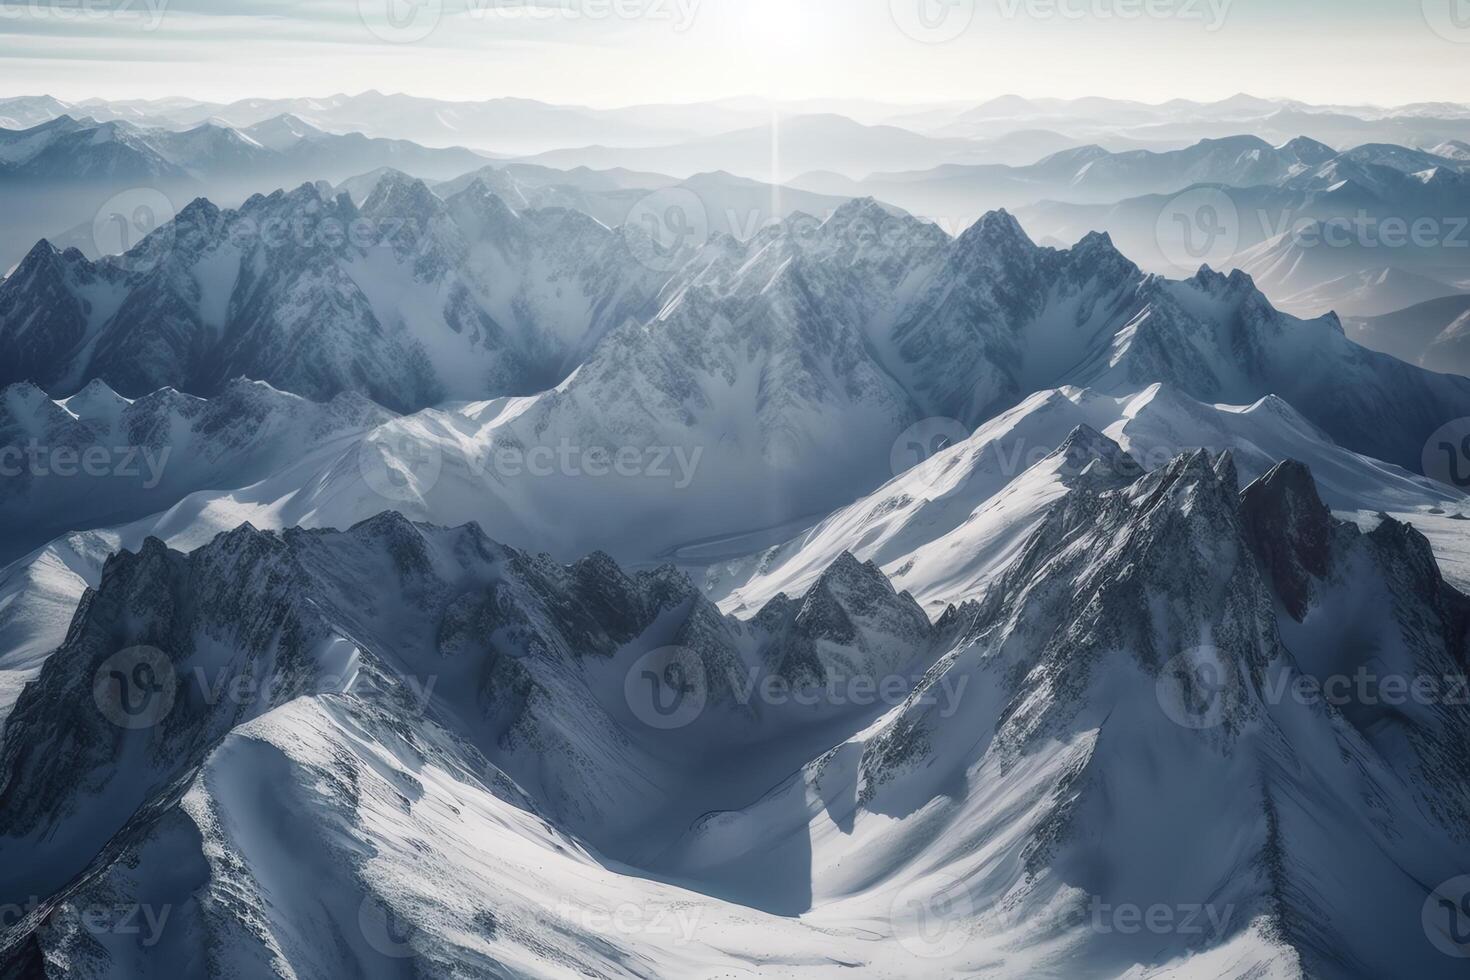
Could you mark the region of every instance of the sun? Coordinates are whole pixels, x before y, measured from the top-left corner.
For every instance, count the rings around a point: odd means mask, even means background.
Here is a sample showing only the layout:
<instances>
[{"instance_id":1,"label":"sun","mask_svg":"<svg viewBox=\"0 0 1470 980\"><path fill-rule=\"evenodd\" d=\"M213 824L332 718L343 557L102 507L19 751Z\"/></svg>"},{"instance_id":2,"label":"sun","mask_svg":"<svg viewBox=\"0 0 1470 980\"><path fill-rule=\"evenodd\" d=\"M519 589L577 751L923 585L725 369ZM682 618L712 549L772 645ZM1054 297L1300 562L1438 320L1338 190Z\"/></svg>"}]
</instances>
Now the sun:
<instances>
[{"instance_id":1,"label":"sun","mask_svg":"<svg viewBox=\"0 0 1470 980\"><path fill-rule=\"evenodd\" d=\"M737 7L744 42L770 48L795 49L811 41L811 16L802 4L788 0L744 0Z\"/></svg>"}]
</instances>

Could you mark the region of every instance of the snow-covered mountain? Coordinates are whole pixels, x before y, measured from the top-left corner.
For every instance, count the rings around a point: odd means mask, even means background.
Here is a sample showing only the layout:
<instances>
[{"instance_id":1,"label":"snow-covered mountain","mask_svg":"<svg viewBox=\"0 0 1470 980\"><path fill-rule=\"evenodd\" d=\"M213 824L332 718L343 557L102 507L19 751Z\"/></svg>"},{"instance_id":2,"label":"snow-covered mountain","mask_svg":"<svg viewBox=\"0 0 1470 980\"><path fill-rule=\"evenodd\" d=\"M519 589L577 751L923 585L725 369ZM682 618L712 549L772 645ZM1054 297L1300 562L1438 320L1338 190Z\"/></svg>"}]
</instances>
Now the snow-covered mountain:
<instances>
[{"instance_id":1,"label":"snow-covered mountain","mask_svg":"<svg viewBox=\"0 0 1470 980\"><path fill-rule=\"evenodd\" d=\"M1465 860L1467 710L1444 699L1393 711L1364 697L1328 701L1336 676L1463 676L1470 600L1442 583L1423 537L1390 519L1368 532L1332 520L1301 464L1282 464L1241 492L1231 460L1195 452L1142 476L1103 435L1079 429L1047 466L1069 485L1043 512L999 582L933 622L871 566L843 554L798 598L778 597L748 621L724 617L672 568L627 575L602 555L564 566L501 546L472 527L446 531L386 515L345 532L234 530L187 556L153 541L111 558L60 648L18 700L0 747L2 898L27 909L0 938L9 971L54 963L69 976L269 973L299 976L686 975L758 969L772 975L924 974L1281 976L1458 975L1420 921L1438 883ZM154 916L135 932L98 928L92 908L147 908ZM116 687L146 665L149 698ZM661 917L607 927L614 910Z\"/></svg>"},{"instance_id":2,"label":"snow-covered mountain","mask_svg":"<svg viewBox=\"0 0 1470 980\"><path fill-rule=\"evenodd\" d=\"M634 220L668 221L669 208L684 207L691 235L698 241L718 235L729 235L745 241L766 226L783 222L795 215L826 217L851 198L827 195L752 180L724 172L700 173L683 180L638 171L574 169L567 171L527 164L491 165L432 186L435 193L446 198L479 180L514 209L566 208L587 214L612 228ZM383 175L379 173L354 181L350 189L356 200Z\"/></svg>"},{"instance_id":3,"label":"snow-covered mountain","mask_svg":"<svg viewBox=\"0 0 1470 980\"><path fill-rule=\"evenodd\" d=\"M23 130L0 130L0 204L8 215L0 240L0 268L12 266L38 238L71 233L80 226L75 243L94 258L100 245L95 226L107 205L128 210L125 217L139 226L129 246L156 224L136 218L132 209L146 202L163 222L195 196L208 196L220 203L237 203L260 189L320 180L337 181L380 167L393 167L427 179L447 179L484 165L486 157L462 148L430 149L407 141L369 138L359 133L327 134L292 119L266 120L255 133L206 122L181 131L120 120L104 122L64 115Z\"/></svg>"},{"instance_id":4,"label":"snow-covered mountain","mask_svg":"<svg viewBox=\"0 0 1470 980\"><path fill-rule=\"evenodd\" d=\"M1345 316L1368 317L1379 316L1463 292L1463 286L1434 277L1457 271L1445 265L1458 259L1458 246L1431 249L1416 257L1400 251L1388 251L1376 243L1345 234L1333 243L1333 224L1315 222L1241 252L1232 261L1254 278L1283 308L1307 316L1333 311ZM1402 264L1380 265L1385 260Z\"/></svg>"},{"instance_id":5,"label":"snow-covered mountain","mask_svg":"<svg viewBox=\"0 0 1470 980\"><path fill-rule=\"evenodd\" d=\"M893 126L866 126L835 114L769 118L746 128L665 145L622 148L595 145L556 150L526 158L527 162L563 169L581 166L603 169L617 167L666 173L681 178L704 172L724 170L744 177L772 182L786 182L811 171L832 171L856 178L902 166L936 166L949 163L983 162L988 159L986 144L966 140L933 138ZM773 157L773 146L780 148Z\"/></svg>"},{"instance_id":6,"label":"snow-covered mountain","mask_svg":"<svg viewBox=\"0 0 1470 980\"><path fill-rule=\"evenodd\" d=\"M1078 145L1096 141L1117 150L1145 143L1161 148L1245 133L1278 143L1303 133L1336 147L1383 141L1427 148L1467 139L1470 105L1434 101L1401 106L1321 105L1241 94L1212 103L1178 98L1157 104L1097 97L1068 100L1003 95L979 104L967 99L928 105L885 104L856 99L779 100L748 98L606 109L513 98L450 101L370 91L308 98L249 98L226 104L186 98L115 100L93 98L71 103L46 96L0 100L0 116L38 124L65 112L183 129L214 119L239 128L288 112L330 132L359 132L434 146L463 145L507 153L534 153L588 143L634 147L729 132L766 123L772 115L840 114L867 125L887 124L946 138L998 140L1028 129L1049 129Z\"/></svg>"},{"instance_id":7,"label":"snow-covered mountain","mask_svg":"<svg viewBox=\"0 0 1470 980\"><path fill-rule=\"evenodd\" d=\"M614 231L572 211L513 211L479 182L444 202L417 181L384 181L360 210L345 197L327 200L315 186L253 199L240 212L221 212L200 201L125 258L96 263L40 245L0 288L0 345L11 380L33 379L60 396L97 377L129 397L167 386L204 394L241 375L320 400L355 389L394 409L544 391L511 411L483 413L485 446L679 447L742 506L747 523L707 531L730 534L826 511L887 479L888 447L907 426L927 417L956 418L971 429L1037 391L1073 384L1122 393L1162 381L1202 401L1247 404L1278 394L1345 447L1416 469L1424 439L1447 420L1470 414L1470 383L1417 369L1349 343L1335 317L1303 322L1276 312L1246 276L1202 272L1182 283L1143 274L1103 236L1090 235L1069 251L1037 247L1005 212L988 215L958 238L866 200L845 204L824 221L797 217L741 243L725 235L664 254L650 251L637 226ZM367 222L393 239L367 248L319 235L284 247L250 237L250 229L305 219L308 230Z\"/></svg>"},{"instance_id":8,"label":"snow-covered mountain","mask_svg":"<svg viewBox=\"0 0 1470 980\"><path fill-rule=\"evenodd\" d=\"M1177 276L1206 256L1215 266L1247 269L1278 306L1304 316L1333 310L1351 316L1377 315L1467 287L1464 251L1470 240L1470 177L1452 168L1450 161L1401 147L1367 146L1334 157L1275 184L1236 187L1226 183L1197 184L1178 194L1148 194L1108 204L1039 203L1017 212L1030 231L1043 240L1070 240L1090 229L1107 230L1127 253L1147 269Z\"/></svg>"},{"instance_id":9,"label":"snow-covered mountain","mask_svg":"<svg viewBox=\"0 0 1470 980\"><path fill-rule=\"evenodd\" d=\"M9 129L23 129L42 124L66 114L68 110L67 104L50 96L16 97L0 99L0 128Z\"/></svg>"},{"instance_id":10,"label":"snow-covered mountain","mask_svg":"<svg viewBox=\"0 0 1470 980\"><path fill-rule=\"evenodd\" d=\"M1462 507L1465 498L1449 487L1342 449L1279 397L1271 396L1249 406L1206 405L1161 384L1136 393L1114 396L1074 387L1041 392L983 424L970 438L940 452L785 543L731 563L697 546L679 551L678 558L693 565L709 562L704 588L723 608L742 616L780 592L799 593L843 551L873 562L935 615L995 581L1021 553L1021 547L1054 502L1075 487L1131 477L1163 466L1188 448L1227 453L1242 480L1255 480L1287 458L1309 463L1324 496L1335 511L1418 514Z\"/></svg>"},{"instance_id":11,"label":"snow-covered mountain","mask_svg":"<svg viewBox=\"0 0 1470 980\"><path fill-rule=\"evenodd\" d=\"M166 388L130 401L97 380L69 398L54 402L28 381L0 389L0 445L7 447L5 478L0 483L0 563L6 562L64 532L126 522L167 509L187 494L206 489L248 486L301 456L355 438L387 421L391 414L356 393L342 393L327 405L277 391L262 383L239 380L227 384L214 399L200 399Z\"/></svg>"},{"instance_id":12,"label":"snow-covered mountain","mask_svg":"<svg viewBox=\"0 0 1470 980\"><path fill-rule=\"evenodd\" d=\"M1431 433L1470 415L1470 382L1354 344L1335 315L1307 321L1277 311L1245 272L1152 276L1096 231L1064 249L1038 246L1009 212L990 212L958 235L871 199L848 200L745 229L690 221L689 198L740 209L782 190L717 173L682 181L631 171L554 171L518 163L431 185L390 166L219 207L201 198L125 254L97 260L41 242L0 286L0 460L28 466L0 486L0 895L0 976L126 977L851 976L1281 977L1458 976L1436 923L1443 881L1470 864L1470 708L1451 697L1470 666L1470 600L1445 581L1470 578L1465 493L1417 474ZM1351 158L1298 141L1292 194L1330 196L1351 171L1362 187L1455 185L1380 147ZM252 142L270 154L321 140L311 121L273 117ZM1397 701L1337 681L1366 677L1430 694ZM1218 148L1200 166L1277 166ZM134 910L136 931L99 923L98 910Z\"/></svg>"},{"instance_id":13,"label":"snow-covered mountain","mask_svg":"<svg viewBox=\"0 0 1470 980\"><path fill-rule=\"evenodd\" d=\"M1332 267L1360 271L1393 263L1409 270L1435 270L1452 282L1463 278L1462 220L1470 216L1470 184L1463 175L1429 179L1379 166L1340 168L1329 165L1285 186L1234 187L1215 184L1196 185L1176 195L1150 194L1109 204L1081 205L1052 201L1018 209L1018 216L1037 239L1069 241L1091 230L1107 231L1129 255L1151 271L1177 275L1204 254L1221 264L1244 261L1241 256L1270 242L1305 242L1324 251L1352 253Z\"/></svg>"},{"instance_id":14,"label":"snow-covered mountain","mask_svg":"<svg viewBox=\"0 0 1470 980\"><path fill-rule=\"evenodd\" d=\"M1437 156L1462 162L1470 162L1470 144L1460 140L1450 140L1435 147L1430 151Z\"/></svg>"},{"instance_id":15,"label":"snow-covered mountain","mask_svg":"<svg viewBox=\"0 0 1470 980\"><path fill-rule=\"evenodd\" d=\"M243 175L266 181L280 174L310 173L315 179L337 179L378 166L395 166L428 177L446 178L482 164L485 157L463 149L428 149L409 142L369 138L360 134L327 134L289 116L278 117L240 131L208 122L184 131L141 126L124 121L98 122L65 115L24 130L0 130L0 177L9 182L56 182L106 178L141 180L160 177L191 177L202 183Z\"/></svg>"},{"instance_id":16,"label":"snow-covered mountain","mask_svg":"<svg viewBox=\"0 0 1470 980\"><path fill-rule=\"evenodd\" d=\"M1428 301L1381 316L1345 321L1345 329L1354 341L1372 349L1383 351L1408 362L1441 372L1470 375L1470 315L1470 295L1461 294Z\"/></svg>"},{"instance_id":17,"label":"snow-covered mountain","mask_svg":"<svg viewBox=\"0 0 1470 980\"><path fill-rule=\"evenodd\" d=\"M1339 210L1351 201L1358 207L1407 219L1424 215L1447 217L1465 212L1470 192L1463 161L1411 148L1379 144L1363 146L1344 152L1302 136L1274 145L1251 135L1205 140L1178 150L1113 152L1096 145L1067 149L1025 166L953 165L895 173L874 173L859 181L830 173L804 174L791 181L796 186L825 193L875 197L953 227L994 208L1046 208L1078 217L1104 205L1127 211L1136 199L1168 198L1200 185L1223 188L1275 188L1285 200L1263 206L1273 217L1285 210L1289 218L1310 215L1335 203ZM1160 210L1155 203L1145 229L1155 235ZM1085 224L1084 230L1116 231L1113 224ZM1308 199L1291 201L1289 192ZM1255 217L1241 207L1244 220ZM1248 237L1243 246L1261 239Z\"/></svg>"},{"instance_id":18,"label":"snow-covered mountain","mask_svg":"<svg viewBox=\"0 0 1470 980\"><path fill-rule=\"evenodd\" d=\"M233 377L249 377L320 401L354 390L394 408L418 408L444 399L535 392L564 378L600 336L630 316L644 316L661 280L638 261L626 237L574 212L553 210L516 213L478 183L443 202L421 182L398 176L380 183L361 209L345 196L330 199L317 184L249 199L239 210L222 211L201 198L124 257L91 262L75 250L59 252L43 240L0 287L6 367L0 381L33 380L55 393L69 394L90 379L100 379L131 398L168 386L210 395Z\"/></svg>"},{"instance_id":19,"label":"snow-covered mountain","mask_svg":"<svg viewBox=\"0 0 1470 980\"><path fill-rule=\"evenodd\" d=\"M1161 145L1179 145L1230 135L1248 134L1277 143L1302 134L1334 146L1350 146L1372 141L1431 147L1462 132L1470 115L1470 106L1450 102L1422 103L1394 107L1313 105L1296 100L1259 97L1243 93L1212 103L1178 98L1156 104L1094 96L1071 99L1027 98L1010 93L976 105L938 108L894 117L891 122L938 135L985 138L1024 126L1045 126L1084 142L1113 142L1121 137Z\"/></svg>"}]
</instances>

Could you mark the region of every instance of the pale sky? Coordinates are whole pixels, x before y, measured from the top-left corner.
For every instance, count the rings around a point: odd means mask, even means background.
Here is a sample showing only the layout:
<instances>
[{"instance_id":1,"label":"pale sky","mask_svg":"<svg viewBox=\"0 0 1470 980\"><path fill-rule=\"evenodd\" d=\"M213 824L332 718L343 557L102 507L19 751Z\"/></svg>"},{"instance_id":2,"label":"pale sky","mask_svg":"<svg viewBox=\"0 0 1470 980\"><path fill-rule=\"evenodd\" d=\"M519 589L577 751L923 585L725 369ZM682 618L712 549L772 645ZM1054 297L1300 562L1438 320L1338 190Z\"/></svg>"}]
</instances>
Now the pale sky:
<instances>
[{"instance_id":1,"label":"pale sky","mask_svg":"<svg viewBox=\"0 0 1470 980\"><path fill-rule=\"evenodd\" d=\"M1389 105L1431 100L1470 101L1470 0L0 0L0 95L51 93L64 99L181 96L225 101L254 96L316 96L373 89L458 100L514 96L601 106L755 95L777 98L848 97L894 102L974 101L1013 92L1033 97L1100 95L1156 102L1174 98L1218 99L1240 92L1320 103Z\"/></svg>"}]
</instances>

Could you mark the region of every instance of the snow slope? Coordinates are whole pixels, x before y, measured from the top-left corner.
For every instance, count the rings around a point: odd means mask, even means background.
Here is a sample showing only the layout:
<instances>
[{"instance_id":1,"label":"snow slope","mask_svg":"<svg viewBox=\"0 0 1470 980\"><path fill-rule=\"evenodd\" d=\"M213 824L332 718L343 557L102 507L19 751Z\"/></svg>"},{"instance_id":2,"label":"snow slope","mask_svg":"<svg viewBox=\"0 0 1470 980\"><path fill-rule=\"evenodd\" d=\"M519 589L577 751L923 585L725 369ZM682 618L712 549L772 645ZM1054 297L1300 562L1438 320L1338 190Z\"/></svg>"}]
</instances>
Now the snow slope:
<instances>
[{"instance_id":1,"label":"snow slope","mask_svg":"<svg viewBox=\"0 0 1470 980\"><path fill-rule=\"evenodd\" d=\"M1340 448L1282 401L1271 397L1251 406L1205 405L1161 384L1134 394L1113 396L1071 387L1037 394L980 427L969 439L939 453L785 543L734 563L713 562L704 579L707 592L724 608L739 615L781 592L799 592L844 550L874 562L936 615L950 604L976 597L1018 557L1021 546L1052 505L1080 480L1091 482L1161 468L1182 452L1200 449L1229 454L1242 479L1256 479L1287 458L1310 464L1324 497L1335 510L1427 514L1464 505L1464 498L1453 489ZM1075 462L1079 444L1098 443L1081 458L1107 460L1084 475ZM708 560L697 547L680 551L677 557L696 567Z\"/></svg>"},{"instance_id":2,"label":"snow slope","mask_svg":"<svg viewBox=\"0 0 1470 980\"><path fill-rule=\"evenodd\" d=\"M566 567L494 544L473 527L446 531L385 516L344 532L234 530L188 556L152 541L112 559L65 641L12 713L0 759L2 897L39 894L42 903L0 937L9 969L47 961L64 976L173 976L188 972L334 976L781 975L1000 975L1118 977L1458 975L1424 930L1420 913L1443 875L1465 860L1467 709L1443 702L1394 713L1366 701L1331 707L1281 696L1293 683L1368 667L1415 676L1464 672L1470 600L1442 584L1423 537L1390 519L1369 533L1331 519L1303 465L1284 463L1241 492L1230 459L1196 452L1140 476L1098 432L1076 429L1067 447L1035 468L1074 484L1052 504L995 586L931 623L872 566L842 555L799 600L776 599L748 622L723 617L671 568L628 577L602 555ZM94 710L89 687L123 643L155 646L175 696L152 726L117 728ZM704 707L668 728L626 682L652 662ZM812 703L744 697L733 666L763 667L818 696ZM83 909L139 907L169 916L155 931L110 929ZM838 700L844 682L889 673L900 680L881 703ZM220 697L214 680L242 676L256 682ZM1200 689L1202 664L1224 685Z\"/></svg>"},{"instance_id":3,"label":"snow slope","mask_svg":"<svg viewBox=\"0 0 1470 980\"><path fill-rule=\"evenodd\" d=\"M22 382L0 390L0 445L6 446L6 477L0 484L0 562L10 560L64 532L122 523L169 509L181 498L197 490L248 486L278 471L284 464L320 449L349 445L390 418L391 414L361 396L346 392L327 404L318 404L258 382L232 381L213 400L198 399L168 387L135 400L125 399L99 380L66 400L52 401L36 386Z\"/></svg>"}]
</instances>

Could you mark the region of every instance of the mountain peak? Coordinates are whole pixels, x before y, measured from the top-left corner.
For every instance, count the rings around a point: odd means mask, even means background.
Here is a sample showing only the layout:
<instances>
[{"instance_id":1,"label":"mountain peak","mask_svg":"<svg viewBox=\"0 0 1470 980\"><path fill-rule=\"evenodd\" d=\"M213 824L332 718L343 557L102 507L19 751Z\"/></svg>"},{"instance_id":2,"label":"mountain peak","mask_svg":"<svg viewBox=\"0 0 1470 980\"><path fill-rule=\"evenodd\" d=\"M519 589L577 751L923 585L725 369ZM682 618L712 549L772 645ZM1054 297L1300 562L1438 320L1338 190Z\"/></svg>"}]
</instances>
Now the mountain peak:
<instances>
[{"instance_id":1,"label":"mountain peak","mask_svg":"<svg viewBox=\"0 0 1470 980\"><path fill-rule=\"evenodd\" d=\"M518 214L492 187L483 176L478 176L461 190L447 199L444 204L452 210L473 209L481 220L514 220Z\"/></svg>"},{"instance_id":2,"label":"mountain peak","mask_svg":"<svg viewBox=\"0 0 1470 980\"><path fill-rule=\"evenodd\" d=\"M1086 144L1081 146L1073 147L1055 152L1045 157L1035 165L1038 169L1052 165L1064 163L1073 166L1079 166L1088 162L1113 156L1112 152L1097 144Z\"/></svg>"},{"instance_id":3,"label":"mountain peak","mask_svg":"<svg viewBox=\"0 0 1470 980\"><path fill-rule=\"evenodd\" d=\"M1121 277L1137 274L1137 266L1122 252L1118 249L1111 236L1106 232L1093 231L1087 234L1068 250L1069 256L1079 270L1111 270L1113 275Z\"/></svg>"},{"instance_id":4,"label":"mountain peak","mask_svg":"<svg viewBox=\"0 0 1470 980\"><path fill-rule=\"evenodd\" d=\"M1167 465L1140 478L1129 490L1130 496L1137 501L1142 509L1153 510L1172 501L1210 501L1211 512L1232 513L1236 507L1234 491L1223 484L1217 471L1217 462L1207 450L1202 449L1177 456Z\"/></svg>"},{"instance_id":5,"label":"mountain peak","mask_svg":"<svg viewBox=\"0 0 1470 980\"><path fill-rule=\"evenodd\" d=\"M362 208L363 213L379 217L392 215L411 216L420 220L439 211L444 204L429 188L425 182L396 170L387 170L381 176Z\"/></svg>"},{"instance_id":6,"label":"mountain peak","mask_svg":"<svg viewBox=\"0 0 1470 980\"><path fill-rule=\"evenodd\" d=\"M1027 248L1035 248L1034 244L1015 217L1003 208L985 214L961 235L959 240L963 243L984 243L991 246L1023 246Z\"/></svg>"},{"instance_id":7,"label":"mountain peak","mask_svg":"<svg viewBox=\"0 0 1470 980\"><path fill-rule=\"evenodd\" d=\"M1333 519L1329 510L1320 498L1314 478L1306 465L1294 460L1285 460L1242 492L1240 513L1246 537L1260 560L1285 608L1298 622L1304 618L1313 594L1313 581L1325 578L1329 570Z\"/></svg>"},{"instance_id":8,"label":"mountain peak","mask_svg":"<svg viewBox=\"0 0 1470 980\"><path fill-rule=\"evenodd\" d=\"M62 254L50 243L48 239L42 238L35 243L18 265L11 277L18 278L23 274L30 275L52 263Z\"/></svg>"},{"instance_id":9,"label":"mountain peak","mask_svg":"<svg viewBox=\"0 0 1470 980\"><path fill-rule=\"evenodd\" d=\"M874 218L881 219L889 216L887 209L871 196L864 196L850 199L844 202L833 211L827 223L833 223L840 224L864 218Z\"/></svg>"},{"instance_id":10,"label":"mountain peak","mask_svg":"<svg viewBox=\"0 0 1470 980\"><path fill-rule=\"evenodd\" d=\"M1305 136L1299 136L1282 145L1281 149L1289 152L1303 163L1313 167L1332 159L1338 155L1337 151L1330 146Z\"/></svg>"},{"instance_id":11,"label":"mountain peak","mask_svg":"<svg viewBox=\"0 0 1470 980\"><path fill-rule=\"evenodd\" d=\"M1064 472L1071 476L1094 476L1131 483L1144 474L1142 467L1113 439L1084 423L1075 427L1053 455L1064 460Z\"/></svg>"},{"instance_id":12,"label":"mountain peak","mask_svg":"<svg viewBox=\"0 0 1470 980\"><path fill-rule=\"evenodd\" d=\"M1209 295L1218 296L1228 294L1258 292L1253 277L1238 267L1228 273L1217 271L1206 262L1187 282Z\"/></svg>"},{"instance_id":13,"label":"mountain peak","mask_svg":"<svg viewBox=\"0 0 1470 980\"><path fill-rule=\"evenodd\" d=\"M787 679L819 682L857 670L869 676L884 676L912 660L915 653L934 633L928 616L908 592L898 592L874 562L861 562L849 552L843 552L833 561L801 599L793 602L784 594L774 597L758 614L754 623L773 636L773 644L764 656Z\"/></svg>"},{"instance_id":14,"label":"mountain peak","mask_svg":"<svg viewBox=\"0 0 1470 980\"><path fill-rule=\"evenodd\" d=\"M95 419L111 422L132 402L117 393L101 378L95 378L75 394L67 398L61 403L64 408L80 419Z\"/></svg>"}]
</instances>

